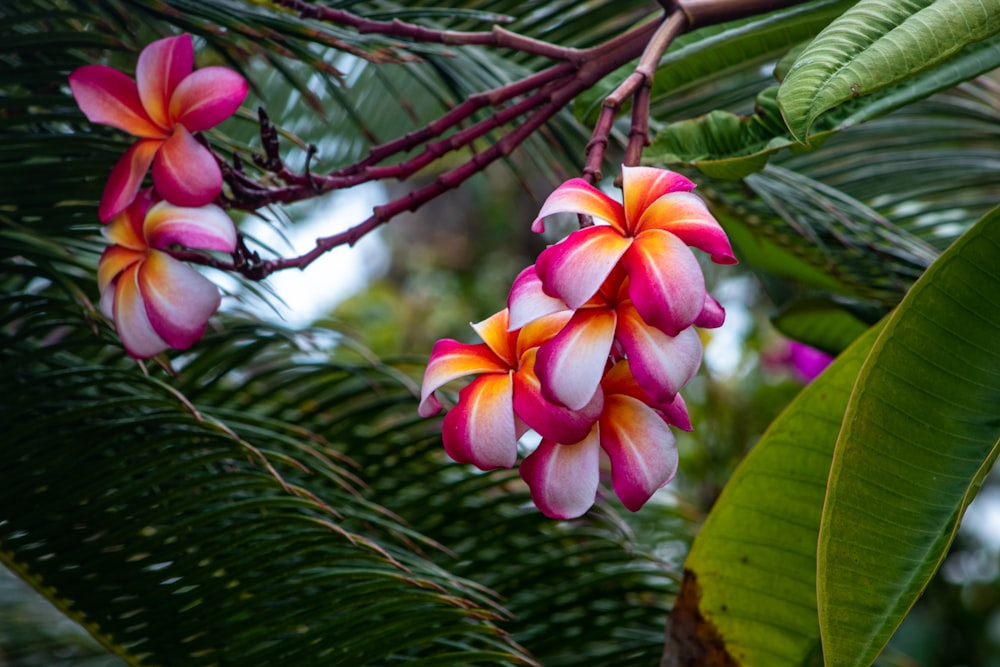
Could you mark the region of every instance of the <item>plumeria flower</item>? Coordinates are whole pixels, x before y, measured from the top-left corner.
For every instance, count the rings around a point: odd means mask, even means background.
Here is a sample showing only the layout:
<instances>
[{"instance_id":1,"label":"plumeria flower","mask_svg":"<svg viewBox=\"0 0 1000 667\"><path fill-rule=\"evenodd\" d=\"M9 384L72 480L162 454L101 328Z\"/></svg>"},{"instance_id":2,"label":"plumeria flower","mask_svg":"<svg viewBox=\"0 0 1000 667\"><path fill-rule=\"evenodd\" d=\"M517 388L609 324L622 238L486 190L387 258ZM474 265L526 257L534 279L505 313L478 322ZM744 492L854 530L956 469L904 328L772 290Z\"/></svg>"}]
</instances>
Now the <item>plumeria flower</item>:
<instances>
[{"instance_id":1,"label":"plumeria flower","mask_svg":"<svg viewBox=\"0 0 1000 667\"><path fill-rule=\"evenodd\" d=\"M223 67L207 67L193 72L194 55L191 35L185 34L155 41L142 50L138 59L135 80L108 66L89 65L78 68L69 77L70 88L80 108L91 122L111 125L139 138L115 165L106 185L99 208L99 218L106 223L124 210L134 199L150 166L156 191L166 200L179 206L196 207L211 203L221 193L222 177L220 169L212 153L195 139L191 133L210 129L233 114L243 101L248 91L247 82L238 73Z\"/></svg>"},{"instance_id":2,"label":"plumeria flower","mask_svg":"<svg viewBox=\"0 0 1000 667\"><path fill-rule=\"evenodd\" d=\"M583 439L564 445L557 440L543 439L539 445L519 466L520 475L530 488L533 501L542 512L552 518L569 519L581 516L594 504L599 485L603 452L610 463L612 487L623 504L631 511L638 511L656 491L671 481L678 467L678 453L671 425L690 431L690 423L684 403L679 394L667 406L657 406L635 381L627 360L621 360L609 370L602 381L603 407L599 417Z\"/></svg>"},{"instance_id":3,"label":"plumeria flower","mask_svg":"<svg viewBox=\"0 0 1000 667\"><path fill-rule=\"evenodd\" d=\"M583 437L590 429L601 410L601 395L594 392L589 402L576 411L551 403L542 396L540 383L534 373L534 362L537 346L561 328L567 318L561 315L539 319L521 329L509 331L509 312L505 309L472 327L484 342L479 344L466 344L445 338L435 344L424 376L419 414L426 417L436 414L443 408L435 392L450 381L470 375L478 376L460 392L458 403L446 415L443 428L443 442L447 453L458 462L471 463L484 470L502 467L511 468L517 461L517 440L531 427L543 435L573 441Z\"/></svg>"},{"instance_id":4,"label":"plumeria flower","mask_svg":"<svg viewBox=\"0 0 1000 667\"><path fill-rule=\"evenodd\" d=\"M543 219L551 214L568 212L587 215L605 223L578 230L541 253L535 266L546 294L560 299L573 309L579 308L595 295L615 268L620 266L629 277L629 297L643 320L668 335L676 335L696 321L706 306L706 290L702 271L689 245L709 253L713 261L722 264L736 263L728 238L700 198L690 192L696 185L675 172L645 167L622 167L624 204L618 203L582 179L568 180L548 197L531 228L538 233L544 230Z\"/></svg>"},{"instance_id":5,"label":"plumeria flower","mask_svg":"<svg viewBox=\"0 0 1000 667\"><path fill-rule=\"evenodd\" d=\"M203 335L208 319L219 307L221 299L216 286L192 268L162 250L175 244L195 249L234 252L237 241L235 226L223 210L213 204L196 208L179 207L164 201L157 201L151 189L140 191L132 204L105 226L105 234L114 244L105 250L98 264L98 283L101 296L101 311L114 322L127 352L135 358L151 357L169 348L186 349Z\"/></svg>"},{"instance_id":6,"label":"plumeria flower","mask_svg":"<svg viewBox=\"0 0 1000 667\"><path fill-rule=\"evenodd\" d=\"M673 335L668 335L646 323L629 297L628 280L620 268L613 270L600 289L575 311L570 311L563 301L545 294L534 267L528 267L515 279L508 301L512 326L520 326L556 312L572 313L564 327L549 340L540 345L537 355L537 374L542 383L542 394L550 400L575 409L588 402L600 383L612 354L619 351L630 360L632 370L639 385L658 403L670 403L678 392L694 375L701 363L702 345L698 335L690 326ZM718 327L725 316L721 306L708 294L696 324Z\"/></svg>"}]
</instances>

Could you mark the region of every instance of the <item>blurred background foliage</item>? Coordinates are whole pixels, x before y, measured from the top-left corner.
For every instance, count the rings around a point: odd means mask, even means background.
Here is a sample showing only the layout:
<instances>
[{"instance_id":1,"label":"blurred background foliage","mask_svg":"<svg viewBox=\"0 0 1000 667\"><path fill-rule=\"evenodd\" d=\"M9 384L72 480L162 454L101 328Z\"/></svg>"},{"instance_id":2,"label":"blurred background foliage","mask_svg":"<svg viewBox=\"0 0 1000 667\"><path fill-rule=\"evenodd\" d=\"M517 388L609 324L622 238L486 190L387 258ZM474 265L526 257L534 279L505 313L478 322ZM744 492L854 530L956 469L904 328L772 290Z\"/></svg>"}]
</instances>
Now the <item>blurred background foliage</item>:
<instances>
[{"instance_id":1,"label":"blurred background foliage","mask_svg":"<svg viewBox=\"0 0 1000 667\"><path fill-rule=\"evenodd\" d=\"M69 97L64 77L76 66L99 60L129 70L141 45L175 30L197 35L199 64L225 64L243 71L254 84L245 112L211 134L215 147L245 155L258 146L254 108L262 104L280 129L289 165L304 166L305 145L318 146L317 171L349 164L373 144L419 127L468 95L539 69L539 59L490 50L411 46L312 23L263 2L163 0L34 0L0 6L0 226L4 381L43 394L47 375L92 366L150 386L168 382L195 404L296 470L345 477L349 491L294 478L305 487L371 513L348 528L374 537L395 557L412 550L415 570L486 608L494 600L504 611L485 625L503 629L486 646L433 628L454 651L499 651L482 662L505 664L522 650L546 665L656 664L663 626L688 545L732 470L802 385L787 357L787 334L837 353L823 336L832 321L851 332L879 319L941 250L995 202L1000 191L1000 83L983 77L828 139L819 152L776 155L768 168L739 182L715 180L686 167L737 243L740 267L705 267L711 289L730 310L725 329L706 333L707 361L685 395L696 431L680 435L681 473L656 501L634 516L605 501L570 530L533 512L515 472L480 475L445 461L432 423L417 420L412 392L422 361L438 337L472 340L469 325L500 308L512 279L552 239L533 236L528 227L550 188L579 171L594 103L610 82L560 115L504 163L377 233L384 260L356 269L364 280L300 334L273 323L247 323L278 298L267 286L231 281L222 324L191 355L177 355L174 368L136 367L117 347L113 333L94 310L94 268L102 246L94 211L104 176L127 143L117 132L86 124ZM1000 666L1000 585L996 509L1000 485L990 479L943 568L880 661L885 665ZM492 23L569 46L590 46L657 12L657 2L492 2L467 0L440 11L434 2L331 2L374 18L396 17L454 29L480 29ZM0 666L123 664L10 572L0 571ZM776 49L678 83L684 60L670 55L654 93L654 130L718 108L748 115L784 51ZM348 208L337 192L332 201L258 212L259 225L290 237L319 212ZM720 47L718 29L688 35L674 49L690 60ZM15 548L3 555L23 576L46 570ZM6 433L21 416L9 394L1 399ZM431 172L378 193L388 200L420 184ZM809 10L831 16L850 3L814 2ZM363 396L365 380L378 405L356 407L347 397ZM323 458L302 454L302 442L322 443ZM829 314L822 325L795 316L804 310ZM317 293L335 277L311 275ZM608 153L609 174L621 153L616 145ZM2 459L0 473L22 470ZM68 456L74 442L53 449Z\"/></svg>"}]
</instances>

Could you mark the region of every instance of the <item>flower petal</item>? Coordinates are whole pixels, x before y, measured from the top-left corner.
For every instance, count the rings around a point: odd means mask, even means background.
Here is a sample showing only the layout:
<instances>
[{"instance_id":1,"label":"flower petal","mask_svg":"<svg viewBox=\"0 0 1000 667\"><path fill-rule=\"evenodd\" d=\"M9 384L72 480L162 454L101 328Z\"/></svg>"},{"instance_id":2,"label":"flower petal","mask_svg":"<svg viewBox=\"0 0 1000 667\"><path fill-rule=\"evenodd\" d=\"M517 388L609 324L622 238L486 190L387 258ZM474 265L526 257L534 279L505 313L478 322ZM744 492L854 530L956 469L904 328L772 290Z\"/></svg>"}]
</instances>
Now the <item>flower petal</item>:
<instances>
[{"instance_id":1,"label":"flower petal","mask_svg":"<svg viewBox=\"0 0 1000 667\"><path fill-rule=\"evenodd\" d=\"M724 323L726 314L724 308L716 299L706 292L705 303L701 311L695 321L693 325L703 328L718 328Z\"/></svg>"},{"instance_id":2,"label":"flower petal","mask_svg":"<svg viewBox=\"0 0 1000 667\"><path fill-rule=\"evenodd\" d=\"M168 129L173 126L170 116L170 104L173 93L184 78L192 73L194 61L194 54L191 34L183 34L178 36L165 38L152 42L143 49L138 58L136 74L139 95L148 114L160 126Z\"/></svg>"},{"instance_id":3,"label":"flower petal","mask_svg":"<svg viewBox=\"0 0 1000 667\"><path fill-rule=\"evenodd\" d=\"M589 402L580 409L575 410L556 404L545 398L540 381L535 372L535 365L537 349L532 349L525 354L520 367L513 377L514 385L514 401L513 406L516 414L542 437L563 443L574 443L585 437L599 417L603 408L603 393L599 390L594 392Z\"/></svg>"},{"instance_id":4,"label":"flower petal","mask_svg":"<svg viewBox=\"0 0 1000 667\"><path fill-rule=\"evenodd\" d=\"M544 292L541 281L538 277L534 265L523 270L513 282L508 298L508 307L510 314L509 329L520 329L526 324L547 315L569 309L561 299L550 296Z\"/></svg>"},{"instance_id":5,"label":"flower petal","mask_svg":"<svg viewBox=\"0 0 1000 667\"><path fill-rule=\"evenodd\" d=\"M706 293L703 273L691 250L676 236L660 230L649 230L641 233L625 254L622 261L629 276L629 295L639 313L646 322L669 335L675 335L692 324L703 309Z\"/></svg>"},{"instance_id":6,"label":"flower petal","mask_svg":"<svg viewBox=\"0 0 1000 667\"><path fill-rule=\"evenodd\" d=\"M690 327L681 331L675 336L668 336L660 330L646 324L630 301L619 305L616 338L622 345L629 360L632 372L638 383L657 404L670 404L679 390L693 377L701 363L702 355L702 345L698 334Z\"/></svg>"},{"instance_id":7,"label":"flower petal","mask_svg":"<svg viewBox=\"0 0 1000 667\"><path fill-rule=\"evenodd\" d=\"M154 331L170 346L177 349L187 349L203 335L208 320L220 305L221 299L218 289L214 284L188 265L161 251L153 250L139 268L138 281L150 323Z\"/></svg>"},{"instance_id":8,"label":"flower petal","mask_svg":"<svg viewBox=\"0 0 1000 667\"><path fill-rule=\"evenodd\" d=\"M194 207L211 203L221 193L222 181L221 171L213 155L203 146L182 126L178 125L169 139L164 142L153 164L152 176L157 192L166 200L176 205Z\"/></svg>"},{"instance_id":9,"label":"flower petal","mask_svg":"<svg viewBox=\"0 0 1000 667\"><path fill-rule=\"evenodd\" d=\"M516 367L518 358L516 348L517 333L509 330L509 314L507 309L504 309L482 321L471 325L478 335L497 357L505 362L508 368Z\"/></svg>"},{"instance_id":10,"label":"flower petal","mask_svg":"<svg viewBox=\"0 0 1000 667\"><path fill-rule=\"evenodd\" d=\"M236 249L237 237L234 223L224 210L212 204L200 207L179 207L162 200L150 208L144 220L144 235L150 247L162 249L172 244L178 244L189 248L232 252Z\"/></svg>"},{"instance_id":11,"label":"flower petal","mask_svg":"<svg viewBox=\"0 0 1000 667\"><path fill-rule=\"evenodd\" d=\"M145 251L148 247L143 231L144 220L149 209L155 201L155 196L151 187L139 192L131 204L123 211L117 215L106 225L102 229L103 234L112 242L135 250Z\"/></svg>"},{"instance_id":12,"label":"flower petal","mask_svg":"<svg viewBox=\"0 0 1000 667\"><path fill-rule=\"evenodd\" d=\"M117 245L112 245L105 249L98 263L97 275L99 291L103 294L120 274L132 265L145 259L147 253L143 250L136 250Z\"/></svg>"},{"instance_id":13,"label":"flower petal","mask_svg":"<svg viewBox=\"0 0 1000 667\"><path fill-rule=\"evenodd\" d=\"M134 201L152 162L163 144L160 139L144 139L134 143L118 161L113 168L106 184L98 210L98 217L103 222L107 222L124 210Z\"/></svg>"},{"instance_id":14,"label":"flower petal","mask_svg":"<svg viewBox=\"0 0 1000 667\"><path fill-rule=\"evenodd\" d=\"M679 392L674 398L673 402L668 405L658 407L669 424L685 431L691 432L693 429L688 411L685 402Z\"/></svg>"},{"instance_id":15,"label":"flower petal","mask_svg":"<svg viewBox=\"0 0 1000 667\"><path fill-rule=\"evenodd\" d=\"M484 470L503 467L510 468L517 462L517 436L512 400L513 388L510 373L481 375L460 392L458 404L445 415L442 437L446 451L451 458L460 463L471 463Z\"/></svg>"},{"instance_id":16,"label":"flower petal","mask_svg":"<svg viewBox=\"0 0 1000 667\"><path fill-rule=\"evenodd\" d=\"M450 339L442 339L435 343L424 374L421 393L421 401L418 407L418 413L425 418L438 413L442 407L434 395L435 391L451 381L471 374L488 373L507 373L511 369L484 344L469 345Z\"/></svg>"},{"instance_id":17,"label":"flower petal","mask_svg":"<svg viewBox=\"0 0 1000 667\"><path fill-rule=\"evenodd\" d=\"M712 215L703 201L693 193L679 192L665 195L654 201L644 210L637 224L638 230L661 229L677 236L686 244L700 249L710 254L712 260L719 264L733 264L737 262L725 231Z\"/></svg>"},{"instance_id":18,"label":"flower petal","mask_svg":"<svg viewBox=\"0 0 1000 667\"><path fill-rule=\"evenodd\" d=\"M74 70L69 77L69 83L72 94L80 108L91 122L113 126L135 136L149 138L163 138L167 133L153 121L144 109L136 83L126 75L112 68L99 65L87 65Z\"/></svg>"},{"instance_id":19,"label":"flower petal","mask_svg":"<svg viewBox=\"0 0 1000 667\"><path fill-rule=\"evenodd\" d=\"M531 230L539 233L544 231L543 218L556 213L575 213L588 215L606 221L621 232L625 229L624 211L621 205L581 178L574 178L564 183L551 193L544 203L537 217L532 224Z\"/></svg>"},{"instance_id":20,"label":"flower petal","mask_svg":"<svg viewBox=\"0 0 1000 667\"><path fill-rule=\"evenodd\" d=\"M609 226L593 226L574 232L560 242L545 249L539 256L536 263L536 272L547 294L562 299L570 309L577 309L596 293L632 243L632 239L624 237Z\"/></svg>"},{"instance_id":21,"label":"flower petal","mask_svg":"<svg viewBox=\"0 0 1000 667\"><path fill-rule=\"evenodd\" d=\"M527 324L519 330L517 341L518 359L522 358L526 351L540 346L558 334L570 320L574 312L567 309L542 317Z\"/></svg>"},{"instance_id":22,"label":"flower petal","mask_svg":"<svg viewBox=\"0 0 1000 667\"><path fill-rule=\"evenodd\" d=\"M535 450L520 463L519 473L530 489L533 502L539 510L547 516L558 519L572 519L582 515L594 504L599 483L600 449L598 431L594 429L586 438L574 444L558 444L550 440L543 440Z\"/></svg>"},{"instance_id":23,"label":"flower petal","mask_svg":"<svg viewBox=\"0 0 1000 667\"><path fill-rule=\"evenodd\" d=\"M641 229L641 220L648 206L665 194L676 192L688 192L696 187L694 183L680 174L667 170L648 167L636 167L622 166L623 199L626 218L633 233Z\"/></svg>"},{"instance_id":24,"label":"flower petal","mask_svg":"<svg viewBox=\"0 0 1000 667\"><path fill-rule=\"evenodd\" d=\"M635 398L622 395L606 396L605 409L599 423L601 446L611 459L612 485L616 494L630 511L638 511L657 489L669 482L675 474L678 463L678 454L674 436L664 419L651 408Z\"/></svg>"},{"instance_id":25,"label":"flower petal","mask_svg":"<svg viewBox=\"0 0 1000 667\"><path fill-rule=\"evenodd\" d=\"M138 283L138 274L139 264L135 264L122 273L116 284L113 312L117 331L128 354L136 358L146 358L154 356L167 349L169 345L156 333L150 322Z\"/></svg>"},{"instance_id":26,"label":"flower petal","mask_svg":"<svg viewBox=\"0 0 1000 667\"><path fill-rule=\"evenodd\" d=\"M604 308L579 310L555 337L538 348L536 372L542 384L542 391L548 400L563 404L572 409L579 410L588 404L597 390L606 367L613 342L616 320L614 311Z\"/></svg>"},{"instance_id":27,"label":"flower petal","mask_svg":"<svg viewBox=\"0 0 1000 667\"><path fill-rule=\"evenodd\" d=\"M172 120L183 125L191 132L206 130L215 126L235 113L247 95L248 85L245 79L238 73L228 68L215 66L197 70L183 79L177 87L170 100L169 114Z\"/></svg>"}]
</instances>

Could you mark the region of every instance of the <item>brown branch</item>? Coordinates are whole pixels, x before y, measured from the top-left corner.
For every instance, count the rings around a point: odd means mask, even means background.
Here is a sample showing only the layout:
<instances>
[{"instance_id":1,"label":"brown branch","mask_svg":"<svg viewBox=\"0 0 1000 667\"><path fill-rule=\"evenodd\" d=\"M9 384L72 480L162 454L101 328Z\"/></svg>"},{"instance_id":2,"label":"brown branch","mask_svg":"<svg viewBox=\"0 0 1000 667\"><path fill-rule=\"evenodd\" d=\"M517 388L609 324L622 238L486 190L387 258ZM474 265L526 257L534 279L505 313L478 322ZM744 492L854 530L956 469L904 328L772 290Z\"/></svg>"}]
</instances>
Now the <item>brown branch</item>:
<instances>
[{"instance_id":1,"label":"brown branch","mask_svg":"<svg viewBox=\"0 0 1000 667\"><path fill-rule=\"evenodd\" d=\"M656 69L665 51L676 37L685 31L688 20L679 9L669 14L659 26L645 47L635 70L603 101L600 115L592 137L587 146L587 160L583 173L585 178L593 184L602 178L601 167L615 117L626 99L634 96L632 124L624 163L630 165L638 164L641 153L648 140L649 92Z\"/></svg>"},{"instance_id":2,"label":"brown branch","mask_svg":"<svg viewBox=\"0 0 1000 667\"><path fill-rule=\"evenodd\" d=\"M634 106L624 160L626 165L637 165L649 140L649 103L653 76L665 51L677 36L691 29L799 4L805 0L659 0L668 11L663 19L638 26L598 46L582 50L566 48L518 35L497 27L488 32L439 31L400 21L377 21L300 0L272 0L306 17L352 28L363 34L375 33L419 43L504 47L557 60L555 65L510 84L471 96L425 127L370 149L368 155L353 164L323 175L311 174L308 162L303 174L289 170L280 156L277 132L261 111L262 154L253 158L258 167L270 173L281 185L264 185L246 175L239 160L221 166L232 195L219 203L251 211L273 203L289 203L314 197L321 193L383 179L404 180L445 155L471 148L485 136L501 127L513 127L498 140L429 184L374 209L370 218L338 234L317 239L315 247L298 257L263 260L242 244L229 262L205 254L183 250L170 251L179 259L238 273L259 280L279 269L304 268L333 247L355 244L360 238L404 212L411 211L455 187L515 149L578 95L621 66L639 57L637 67L604 101L587 150L583 176L593 184L601 179L601 168L617 112L630 97ZM418 154L395 164L382 164L393 157L423 147ZM479 111L495 108L496 112L463 128Z\"/></svg>"},{"instance_id":3,"label":"brown branch","mask_svg":"<svg viewBox=\"0 0 1000 667\"><path fill-rule=\"evenodd\" d=\"M382 21L367 19L347 11L312 4L303 0L272 0L277 4L298 12L301 17L314 19L352 28L361 34L377 34L405 39L415 42L462 46L476 45L511 49L556 60L572 61L579 56L579 50L560 46L525 36L494 26L491 31L471 32L436 30L398 20Z\"/></svg>"},{"instance_id":4,"label":"brown branch","mask_svg":"<svg viewBox=\"0 0 1000 667\"><path fill-rule=\"evenodd\" d=\"M759 15L805 3L811 0L660 0L668 11L679 10L684 14L688 24L688 30L692 30L710 25L715 25L748 17Z\"/></svg>"}]
</instances>

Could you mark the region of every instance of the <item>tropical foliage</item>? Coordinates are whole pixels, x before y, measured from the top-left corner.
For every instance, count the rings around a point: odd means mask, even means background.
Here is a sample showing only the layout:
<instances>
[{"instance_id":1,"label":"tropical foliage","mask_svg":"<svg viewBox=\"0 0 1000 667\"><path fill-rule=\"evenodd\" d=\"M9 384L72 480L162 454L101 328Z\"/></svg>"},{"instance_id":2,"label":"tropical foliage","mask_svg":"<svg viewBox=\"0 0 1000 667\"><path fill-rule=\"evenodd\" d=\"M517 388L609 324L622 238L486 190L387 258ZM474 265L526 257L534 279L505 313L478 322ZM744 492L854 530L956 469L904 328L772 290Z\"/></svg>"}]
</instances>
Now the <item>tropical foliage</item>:
<instances>
[{"instance_id":1,"label":"tropical foliage","mask_svg":"<svg viewBox=\"0 0 1000 667\"><path fill-rule=\"evenodd\" d=\"M0 561L97 640L65 639L60 653L19 631L0 599L0 663L137 665L889 665L905 641L882 653L947 556L968 504L987 480L1000 440L1000 2L991 0L301 2L297 0L34 0L0 5ZM670 460L643 487L639 502L615 479L592 480L582 501L548 496L547 468L565 445L543 441L520 476L516 469L484 473L449 459L480 462L476 439L441 433L459 417L425 418L419 388L433 340L468 332L448 327L469 313L479 321L502 307L510 285L542 298L559 297L597 318L586 293L563 268L569 244L543 251L538 272L518 275L542 245L521 241L535 217L599 205L541 204L551 192L606 199L621 174L647 174L637 164L683 172L728 236L740 267L701 264L696 271L718 296L750 275L773 306L770 327L838 358L777 415L793 387L761 381L757 330L738 342L741 370L727 379L684 361L674 377L634 378L665 393L642 412L620 381L621 369L577 369L569 341L537 352L554 404L587 403L578 393L604 384L610 402L657 422L682 384L694 433L677 435L678 478L633 514L677 465ZM314 259L391 221L426 242L478 253L474 239L517 258L495 271L470 260L466 274L415 266L419 242L394 257L428 287L466 282L434 303L436 318L416 317L426 348L381 350L328 325L298 329L270 323L246 313L243 303L274 301L266 275L283 269L310 271ZM81 86L100 92L110 68L136 74L136 59L149 44L179 44L192 35L196 72L235 72L249 84L248 99L231 119L232 108L185 129L182 154L218 167L198 185L216 203L134 199L146 169L122 170L99 212L106 181L135 139L78 107ZM292 229L310 212L308 201L373 180L394 183L372 218L295 258L248 233L255 222ZM615 314L648 337L641 353L666 350L707 316L705 289L687 294L686 316ZM510 175L535 197L525 213L508 195L489 206L452 211L449 221L396 215L449 199L450 188L493 190ZM622 212L618 227L585 227L577 236L636 246L647 232ZM182 274L196 302L181 318L156 288ZM127 313L163 307L165 327L130 339ZM160 129L138 141L148 148L155 186L176 174L153 158L170 152ZM404 290L378 326L400 328L407 304ZM146 292L124 293L119 276L147 272ZM682 319L671 334L644 328L651 318ZM491 360L506 383L518 383L509 359ZM226 97L243 99L237 75L225 75ZM433 386L445 406L467 394ZM728 263L725 234L708 252Z\"/></svg>"}]
</instances>

